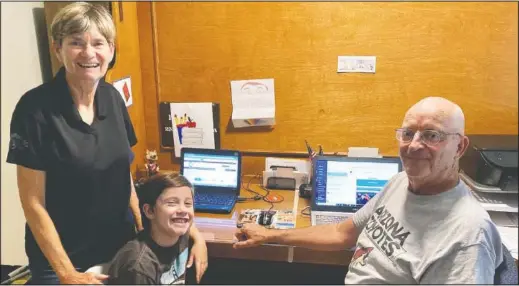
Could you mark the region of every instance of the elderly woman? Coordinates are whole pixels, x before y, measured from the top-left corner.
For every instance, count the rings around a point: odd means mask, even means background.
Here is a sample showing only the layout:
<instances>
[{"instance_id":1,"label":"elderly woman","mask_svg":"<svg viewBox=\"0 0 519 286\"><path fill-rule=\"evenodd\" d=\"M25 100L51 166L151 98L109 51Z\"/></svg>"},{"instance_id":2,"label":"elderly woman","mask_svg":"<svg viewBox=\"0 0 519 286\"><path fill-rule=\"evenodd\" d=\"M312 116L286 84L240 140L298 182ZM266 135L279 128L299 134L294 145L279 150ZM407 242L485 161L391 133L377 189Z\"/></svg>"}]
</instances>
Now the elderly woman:
<instances>
[{"instance_id":1,"label":"elderly woman","mask_svg":"<svg viewBox=\"0 0 519 286\"><path fill-rule=\"evenodd\" d=\"M133 127L123 100L114 87L103 80L114 54L115 27L108 11L104 7L85 3L73 3L63 8L54 18L51 28L55 54L63 66L52 81L30 90L20 99L12 116L10 149L6 161L17 165L18 188L21 202L27 222L25 245L32 277L31 282L37 284L98 284L108 277L84 272L89 267L110 261L117 251L135 235L135 228L142 229L139 207L130 172L130 166L133 155L131 148L137 141ZM201 278L207 266L207 249L204 240L196 228L191 228L190 235L195 241L188 266L196 260L197 280Z\"/></svg>"}]
</instances>

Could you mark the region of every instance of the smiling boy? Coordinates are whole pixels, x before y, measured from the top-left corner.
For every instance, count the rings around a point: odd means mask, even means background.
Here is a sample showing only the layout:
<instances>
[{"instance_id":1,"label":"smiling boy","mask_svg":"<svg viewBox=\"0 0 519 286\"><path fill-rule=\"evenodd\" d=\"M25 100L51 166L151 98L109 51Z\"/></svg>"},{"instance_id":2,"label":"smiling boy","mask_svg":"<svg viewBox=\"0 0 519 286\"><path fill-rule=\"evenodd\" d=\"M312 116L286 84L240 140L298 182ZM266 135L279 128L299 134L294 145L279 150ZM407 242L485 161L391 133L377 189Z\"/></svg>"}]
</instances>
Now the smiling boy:
<instances>
[{"instance_id":1,"label":"smiling boy","mask_svg":"<svg viewBox=\"0 0 519 286\"><path fill-rule=\"evenodd\" d=\"M127 243L117 254L111 264L109 271L109 284L185 284L186 266L188 259L189 230L192 224L194 215L193 200L193 188L190 182L184 177L175 173L158 174L152 177L137 190L144 229L135 239Z\"/></svg>"}]
</instances>

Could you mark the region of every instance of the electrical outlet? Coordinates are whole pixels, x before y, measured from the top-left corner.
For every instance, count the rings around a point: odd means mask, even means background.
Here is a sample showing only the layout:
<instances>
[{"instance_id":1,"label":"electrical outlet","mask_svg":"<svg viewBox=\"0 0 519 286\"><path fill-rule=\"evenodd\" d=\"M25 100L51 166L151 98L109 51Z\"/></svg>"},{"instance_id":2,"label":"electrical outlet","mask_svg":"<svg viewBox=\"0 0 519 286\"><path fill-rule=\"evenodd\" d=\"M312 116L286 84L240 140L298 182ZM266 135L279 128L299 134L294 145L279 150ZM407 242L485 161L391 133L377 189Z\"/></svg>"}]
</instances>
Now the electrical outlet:
<instances>
[{"instance_id":1,"label":"electrical outlet","mask_svg":"<svg viewBox=\"0 0 519 286\"><path fill-rule=\"evenodd\" d=\"M375 73L376 67L376 56L338 56L338 67L337 72L342 73Z\"/></svg>"}]
</instances>

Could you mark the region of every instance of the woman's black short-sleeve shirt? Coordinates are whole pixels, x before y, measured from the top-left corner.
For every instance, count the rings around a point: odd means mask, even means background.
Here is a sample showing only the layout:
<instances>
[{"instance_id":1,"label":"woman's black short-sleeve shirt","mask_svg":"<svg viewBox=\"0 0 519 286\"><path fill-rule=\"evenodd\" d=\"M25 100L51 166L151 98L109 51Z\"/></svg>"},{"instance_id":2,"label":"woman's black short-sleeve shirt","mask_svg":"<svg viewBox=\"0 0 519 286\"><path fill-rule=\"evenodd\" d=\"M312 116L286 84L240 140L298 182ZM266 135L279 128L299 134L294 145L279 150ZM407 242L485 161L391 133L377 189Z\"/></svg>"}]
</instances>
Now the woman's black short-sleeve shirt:
<instances>
[{"instance_id":1,"label":"woman's black short-sleeve shirt","mask_svg":"<svg viewBox=\"0 0 519 286\"><path fill-rule=\"evenodd\" d=\"M131 191L130 166L133 154L130 148L138 142L124 102L116 89L110 84L100 79L95 96L96 114L91 126L83 122L73 102L65 77L65 71L63 67L53 80L28 91L19 101L12 116L10 131L10 143L7 162L46 172L45 193L46 208L57 230L64 248L76 267L84 267L110 260L119 248L130 238L133 231L133 223L128 215L129 200ZM49 264L36 244L30 229L26 225L26 251L31 264Z\"/></svg>"}]
</instances>

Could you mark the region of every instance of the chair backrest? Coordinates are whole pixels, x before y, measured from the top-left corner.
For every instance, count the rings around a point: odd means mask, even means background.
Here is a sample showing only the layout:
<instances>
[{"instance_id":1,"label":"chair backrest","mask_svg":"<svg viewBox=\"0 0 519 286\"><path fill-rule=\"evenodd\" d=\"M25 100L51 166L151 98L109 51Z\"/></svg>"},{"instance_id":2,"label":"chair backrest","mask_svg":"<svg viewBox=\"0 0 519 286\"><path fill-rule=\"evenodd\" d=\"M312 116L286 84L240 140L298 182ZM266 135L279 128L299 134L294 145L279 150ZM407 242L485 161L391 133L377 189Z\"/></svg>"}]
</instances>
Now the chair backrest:
<instances>
[{"instance_id":1,"label":"chair backrest","mask_svg":"<svg viewBox=\"0 0 519 286\"><path fill-rule=\"evenodd\" d=\"M494 284L506 284L517 285L519 278L518 268L513 257L508 249L503 244L503 257L504 255L503 261L495 271Z\"/></svg>"}]
</instances>

